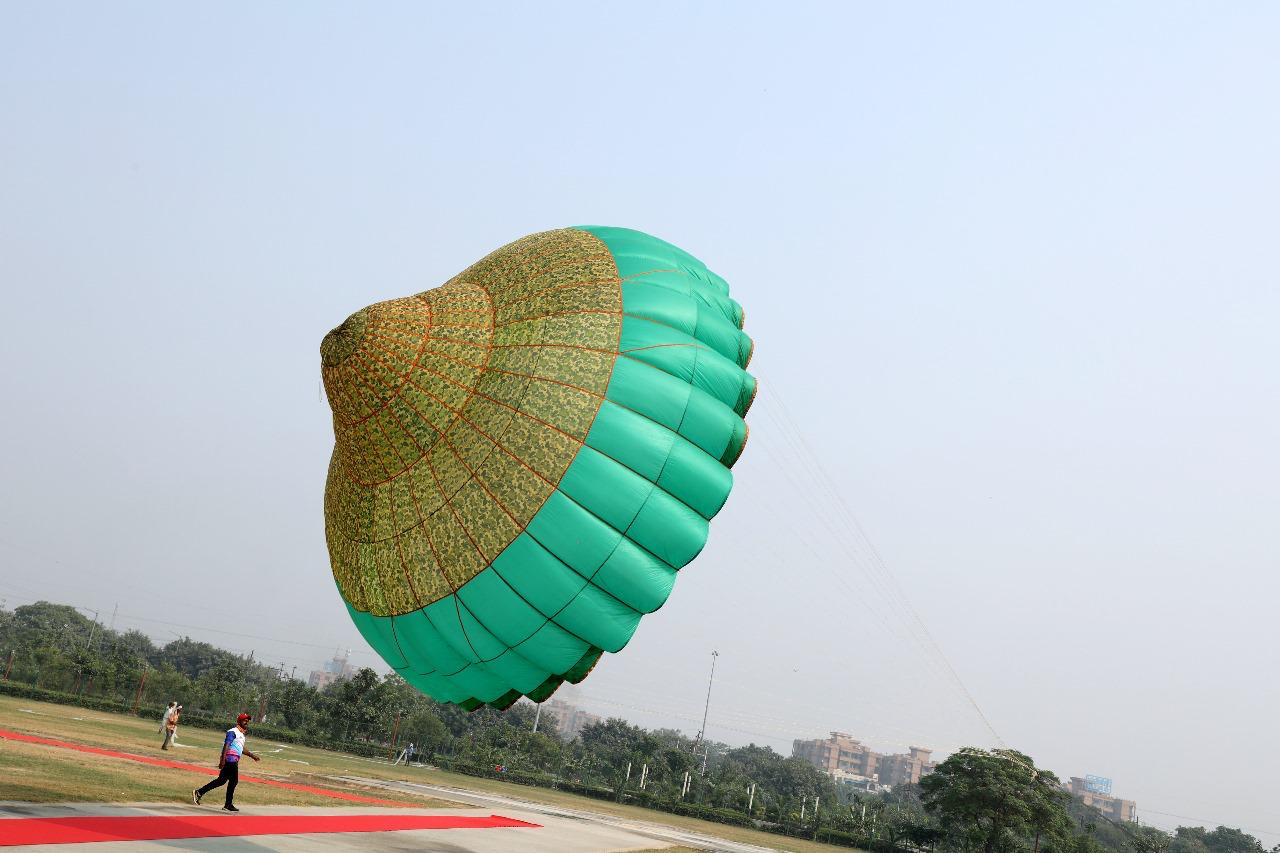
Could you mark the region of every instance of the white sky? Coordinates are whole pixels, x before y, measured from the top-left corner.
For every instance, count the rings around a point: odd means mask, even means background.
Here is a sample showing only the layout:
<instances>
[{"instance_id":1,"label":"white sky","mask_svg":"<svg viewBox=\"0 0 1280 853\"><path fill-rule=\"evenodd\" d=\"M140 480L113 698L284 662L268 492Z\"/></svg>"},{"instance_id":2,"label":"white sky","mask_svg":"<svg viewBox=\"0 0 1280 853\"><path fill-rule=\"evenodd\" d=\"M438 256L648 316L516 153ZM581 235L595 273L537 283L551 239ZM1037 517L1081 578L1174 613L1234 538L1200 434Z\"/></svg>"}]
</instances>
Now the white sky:
<instances>
[{"instance_id":1,"label":"white sky","mask_svg":"<svg viewBox=\"0 0 1280 853\"><path fill-rule=\"evenodd\" d=\"M320 497L333 434L318 384L320 336L359 306L435 286L499 245L529 232L584 222L638 227L684 246L728 278L747 311L762 387L736 489L704 555L685 571L669 604L568 698L651 725L699 728L711 648L719 656L709 736L789 750L790 740L844 729L882 748L992 743L992 737L868 561L846 556L847 538L819 518L833 504L802 469L790 443L802 436L1001 738L1063 775L1104 774L1157 825L1188 817L1242 826L1271 845L1280 841L1277 653L1280 301L1277 273L1280 12L1270 4L1079 3L1053 11L1020 4L862 4L616 8L518 3L480 13L459 6L275 4L270 8L16 2L0 5L0 358L0 594L12 606L39 597L91 606L163 641L185 633L307 671L339 645L373 664L332 587L323 540Z\"/></svg>"}]
</instances>

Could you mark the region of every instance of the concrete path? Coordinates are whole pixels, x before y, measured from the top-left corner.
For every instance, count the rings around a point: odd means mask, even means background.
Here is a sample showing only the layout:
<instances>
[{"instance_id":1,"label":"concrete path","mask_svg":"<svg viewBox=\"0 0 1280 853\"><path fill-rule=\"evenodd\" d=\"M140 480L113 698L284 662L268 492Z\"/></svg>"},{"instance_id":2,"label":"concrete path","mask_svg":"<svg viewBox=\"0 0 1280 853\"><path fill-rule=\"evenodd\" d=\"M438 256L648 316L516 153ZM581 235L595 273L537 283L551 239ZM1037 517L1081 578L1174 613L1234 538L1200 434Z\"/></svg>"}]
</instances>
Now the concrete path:
<instances>
[{"instance_id":1,"label":"concrete path","mask_svg":"<svg viewBox=\"0 0 1280 853\"><path fill-rule=\"evenodd\" d=\"M377 780L351 776L335 778L369 787L437 797L455 802L471 804L490 812L549 825L554 821L573 821L580 825L609 827L648 839L650 849L667 845L686 846L718 853L768 853L777 849L729 841L700 833L658 823L545 804L513 796L478 792L453 787L406 782ZM522 817L529 813L536 817Z\"/></svg>"},{"instance_id":2,"label":"concrete path","mask_svg":"<svg viewBox=\"0 0 1280 853\"><path fill-rule=\"evenodd\" d=\"M562 820L547 822L528 812L503 816L541 825L537 828L442 829L387 832L336 833L144 841L99 842L88 844L51 844L5 847L3 852L44 853L172 853L177 850L201 853L302 853L306 851L361 851L365 853L460 853L596 853L655 848L650 839L612 827ZM143 816L163 817L218 814L219 810L204 807L151 804L134 805L80 804L40 805L0 803L0 819L24 817ZM473 809L402 809L263 806L251 812L276 815L331 815L335 814L392 815L415 814L489 816L492 811Z\"/></svg>"},{"instance_id":3,"label":"concrete path","mask_svg":"<svg viewBox=\"0 0 1280 853\"><path fill-rule=\"evenodd\" d=\"M55 844L3 847L4 852L45 853L172 853L176 850L197 853L303 853L307 851L361 851L365 853L592 853L616 853L681 845L727 853L762 853L766 848L733 843L678 829L591 813L548 806L517 799L412 783L383 783L409 792L443 794L456 801L476 802L480 809L413 809L298 807L259 807L245 813L281 815L417 814L487 816L494 814L540 825L536 828L445 829L366 833L337 833L145 841L100 842L89 844ZM158 804L123 805L87 804L39 805L20 803L0 803L0 819L25 817L148 816L163 817L218 814L217 808Z\"/></svg>"}]
</instances>

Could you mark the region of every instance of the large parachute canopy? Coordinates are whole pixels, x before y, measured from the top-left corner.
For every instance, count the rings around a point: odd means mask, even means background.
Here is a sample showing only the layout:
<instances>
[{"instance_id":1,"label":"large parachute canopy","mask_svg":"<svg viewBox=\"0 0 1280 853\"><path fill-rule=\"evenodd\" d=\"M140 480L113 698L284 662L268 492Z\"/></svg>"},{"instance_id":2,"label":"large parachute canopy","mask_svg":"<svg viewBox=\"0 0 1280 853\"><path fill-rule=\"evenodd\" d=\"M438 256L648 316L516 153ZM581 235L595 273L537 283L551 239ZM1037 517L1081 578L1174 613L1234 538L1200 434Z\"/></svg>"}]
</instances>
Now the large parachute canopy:
<instances>
[{"instance_id":1,"label":"large parachute canopy","mask_svg":"<svg viewBox=\"0 0 1280 853\"><path fill-rule=\"evenodd\" d=\"M731 470L747 439L745 416L757 386L745 369L754 347L726 283L688 253L646 234L621 228L583 227L536 233L501 248L436 289L362 308L325 336L321 346L323 378L333 416L335 443L325 494L326 537L335 580L355 624L374 649L411 684L439 701L505 708L524 695L540 703L564 683L581 681L604 653L622 650L642 618L665 603L678 571L698 554L732 486Z\"/></svg>"}]
</instances>

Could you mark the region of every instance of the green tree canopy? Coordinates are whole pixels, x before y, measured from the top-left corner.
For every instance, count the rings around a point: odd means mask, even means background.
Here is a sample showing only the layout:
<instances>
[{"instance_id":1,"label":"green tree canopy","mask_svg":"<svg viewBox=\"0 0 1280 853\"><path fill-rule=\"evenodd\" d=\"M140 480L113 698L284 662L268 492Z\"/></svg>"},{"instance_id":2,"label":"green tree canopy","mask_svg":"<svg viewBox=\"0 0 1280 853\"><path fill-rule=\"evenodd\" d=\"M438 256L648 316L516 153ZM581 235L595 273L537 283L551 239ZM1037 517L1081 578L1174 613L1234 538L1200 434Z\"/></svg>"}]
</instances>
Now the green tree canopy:
<instances>
[{"instance_id":1,"label":"green tree canopy","mask_svg":"<svg viewBox=\"0 0 1280 853\"><path fill-rule=\"evenodd\" d=\"M1052 772L1036 768L1031 758L1014 750L1005 749L990 751L968 748L959 751L940 764L934 773L920 781L925 808L937 816L944 830L953 835L967 849L981 848L986 853L1017 849L1025 838L1038 848L1041 837L1062 834L1068 825L1066 806L1068 796L1061 788L1058 778Z\"/></svg>"}]
</instances>

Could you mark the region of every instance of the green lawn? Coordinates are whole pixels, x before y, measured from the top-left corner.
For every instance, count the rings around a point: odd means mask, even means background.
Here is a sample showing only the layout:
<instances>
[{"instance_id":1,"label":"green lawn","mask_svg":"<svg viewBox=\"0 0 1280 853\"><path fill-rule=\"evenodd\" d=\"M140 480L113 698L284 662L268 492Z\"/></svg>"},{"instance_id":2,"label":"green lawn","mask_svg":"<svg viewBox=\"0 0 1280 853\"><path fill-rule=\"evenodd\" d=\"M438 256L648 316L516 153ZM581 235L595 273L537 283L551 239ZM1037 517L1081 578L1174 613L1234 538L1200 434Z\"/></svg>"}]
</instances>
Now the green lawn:
<instances>
[{"instance_id":1,"label":"green lawn","mask_svg":"<svg viewBox=\"0 0 1280 853\"><path fill-rule=\"evenodd\" d=\"M798 853L829 853L848 849L588 798L568 793L424 768L392 766L389 762L299 746L281 744L255 737L251 728L248 747L263 760L245 767L246 774L321 787L355 791L384 799L409 801L427 807L459 807L457 803L395 794L380 788L373 791L346 786L330 777L345 776L424 783L499 794L546 804L678 827L720 838ZM0 800L47 802L160 802L184 800L202 780L196 773L0 739ZM178 745L172 752L161 752L157 721L0 695L0 728L34 735L207 766L211 778L221 745L220 732L180 727ZM237 804L344 805L342 801L242 782L236 793Z\"/></svg>"}]
</instances>

